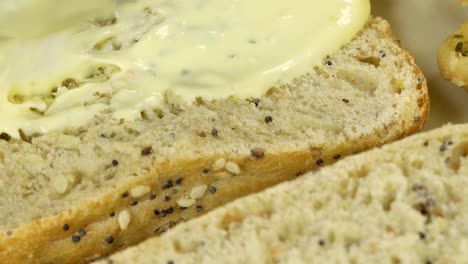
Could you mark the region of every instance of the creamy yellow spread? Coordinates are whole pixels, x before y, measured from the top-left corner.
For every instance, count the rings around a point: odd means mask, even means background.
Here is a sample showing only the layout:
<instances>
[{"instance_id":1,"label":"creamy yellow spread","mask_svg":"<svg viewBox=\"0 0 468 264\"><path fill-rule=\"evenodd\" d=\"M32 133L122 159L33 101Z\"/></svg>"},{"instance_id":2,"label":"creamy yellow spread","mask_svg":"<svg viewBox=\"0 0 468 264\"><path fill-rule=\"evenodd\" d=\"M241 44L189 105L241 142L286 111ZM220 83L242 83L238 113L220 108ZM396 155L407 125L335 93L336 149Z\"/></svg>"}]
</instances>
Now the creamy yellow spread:
<instances>
[{"instance_id":1,"label":"creamy yellow spread","mask_svg":"<svg viewBox=\"0 0 468 264\"><path fill-rule=\"evenodd\" d=\"M370 13L370 0L126 0L118 0L100 9L102 13L96 14L85 8L82 13L83 21L75 21L57 26L55 14L78 8L82 3L92 1L21 0L25 9L30 2L39 12L29 12L17 7L17 17L12 12L9 29L19 28L16 34L7 34L0 43L0 131L18 138L20 128L25 134L44 133L84 125L101 111L111 112L115 119L133 120L141 118L141 112L157 108L164 100L165 96L174 96L189 104L198 96L208 100L232 97L245 98L262 96L270 88L287 82L309 71L323 60L325 56L337 51L340 47L351 40L364 25ZM23 33L25 24L42 22L40 29L30 34Z\"/></svg>"}]
</instances>

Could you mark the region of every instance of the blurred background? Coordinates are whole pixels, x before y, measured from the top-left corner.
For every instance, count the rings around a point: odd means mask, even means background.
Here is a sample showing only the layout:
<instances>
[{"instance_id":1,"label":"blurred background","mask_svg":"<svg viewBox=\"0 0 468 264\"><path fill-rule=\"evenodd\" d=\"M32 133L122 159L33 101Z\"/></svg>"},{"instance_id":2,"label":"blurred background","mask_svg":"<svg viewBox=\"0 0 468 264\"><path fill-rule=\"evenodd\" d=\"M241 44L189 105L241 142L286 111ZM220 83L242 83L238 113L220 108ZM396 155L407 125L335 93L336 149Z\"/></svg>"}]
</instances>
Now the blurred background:
<instances>
[{"instance_id":1,"label":"blurred background","mask_svg":"<svg viewBox=\"0 0 468 264\"><path fill-rule=\"evenodd\" d=\"M409 50L416 58L417 63L422 69L428 81L430 95L431 97L431 114L426 129L438 127L449 122L454 123L468 123L468 93L445 80L441 76L437 64L437 52L438 48L450 34L456 30L461 24L468 21L468 14L458 2L457 0L372 0L373 9L372 13L385 18L391 23L394 33L401 42L403 47Z\"/></svg>"}]
</instances>

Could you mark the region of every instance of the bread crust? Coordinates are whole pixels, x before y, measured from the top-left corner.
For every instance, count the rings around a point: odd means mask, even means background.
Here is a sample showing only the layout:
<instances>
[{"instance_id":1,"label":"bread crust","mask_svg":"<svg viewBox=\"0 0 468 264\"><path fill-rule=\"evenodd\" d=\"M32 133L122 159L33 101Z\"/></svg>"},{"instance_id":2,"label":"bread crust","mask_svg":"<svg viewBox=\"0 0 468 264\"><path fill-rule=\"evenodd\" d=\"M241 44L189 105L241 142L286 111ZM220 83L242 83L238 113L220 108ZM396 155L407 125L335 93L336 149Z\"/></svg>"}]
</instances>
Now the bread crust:
<instances>
[{"instance_id":1,"label":"bread crust","mask_svg":"<svg viewBox=\"0 0 468 264\"><path fill-rule=\"evenodd\" d=\"M467 199L466 194L468 166L468 124L450 125L414 136L356 156L347 158L318 172L307 174L292 182L284 183L265 191L235 201L191 222L180 225L162 236L150 239L136 246L117 253L95 264L151 263L155 261L181 263L217 263L221 262L234 263L269 262L284 263L326 263L331 262L386 263L396 259L408 260L412 263L426 262L439 263L462 263L466 261L465 247L467 239L463 232L466 220Z\"/></svg>"},{"instance_id":2,"label":"bread crust","mask_svg":"<svg viewBox=\"0 0 468 264\"><path fill-rule=\"evenodd\" d=\"M130 183L117 186L112 192L104 193L91 202L83 203L69 210L50 217L38 219L22 225L6 233L0 233L0 258L5 264L16 263L86 263L91 260L110 254L115 251L137 243L148 237L161 233L166 229L182 221L190 219L239 197L261 190L283 181L293 179L300 174L334 162L341 157L366 150L406 136L415 132L423 127L427 119L429 111L429 100L427 92L427 84L409 52L404 51L407 62L414 70L414 78L422 78L417 87L408 87L414 91L413 100L404 111L407 115L401 117L401 123L388 124L378 132L341 145L320 146L294 151L283 149L267 152L260 158L249 156L212 156L194 160L189 157L185 159L157 161L149 173L136 179ZM179 198L180 193L187 193L193 188L202 184L209 185L211 179L217 179L219 185L215 194L207 192L195 202L203 205L202 210L195 206L183 210L177 207L174 200ZM218 172L208 173L208 178L203 171L212 167L220 157L239 165L241 173L234 175L225 170ZM142 185L158 191L156 202L149 197L150 193L134 199L123 198L122 194ZM393 38L388 23L379 18L372 18L366 27L381 32L388 37ZM183 178L184 182L178 190L179 194L172 194L173 188L164 189L164 185L170 180L174 181L178 178ZM118 221L118 214L123 211L128 211L131 217L128 226L124 231ZM168 209L170 205L174 212L164 217L154 215L154 210ZM166 195L173 197L171 201L166 202L157 200ZM82 227L86 232L85 236L78 235ZM78 242L71 241L74 235L80 237ZM136 199L138 205L130 205ZM113 241L109 243L110 235ZM113 211L114 217L109 216ZM68 229L63 227L68 224Z\"/></svg>"}]
</instances>

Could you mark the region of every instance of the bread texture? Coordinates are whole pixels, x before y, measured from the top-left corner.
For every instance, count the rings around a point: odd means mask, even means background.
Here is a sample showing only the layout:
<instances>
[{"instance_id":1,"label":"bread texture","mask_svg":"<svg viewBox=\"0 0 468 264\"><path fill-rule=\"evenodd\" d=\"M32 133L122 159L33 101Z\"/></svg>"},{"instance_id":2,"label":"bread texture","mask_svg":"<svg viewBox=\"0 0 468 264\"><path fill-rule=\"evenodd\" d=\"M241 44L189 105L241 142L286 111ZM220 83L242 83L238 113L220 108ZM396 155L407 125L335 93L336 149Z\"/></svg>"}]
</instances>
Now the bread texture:
<instances>
[{"instance_id":1,"label":"bread texture","mask_svg":"<svg viewBox=\"0 0 468 264\"><path fill-rule=\"evenodd\" d=\"M455 84L461 87L464 87L467 92L468 90L468 23L465 23L454 33L447 38L443 45L439 48L438 55L438 63L442 74L446 79L451 81Z\"/></svg>"},{"instance_id":2,"label":"bread texture","mask_svg":"<svg viewBox=\"0 0 468 264\"><path fill-rule=\"evenodd\" d=\"M201 99L191 105L184 105L169 97L161 108L142 114L142 120L133 122L113 121L109 115L98 116L93 122L79 129L34 136L22 135L24 140L16 140L2 134L0 142L0 258L3 263L83 263L104 256L158 234L179 223L191 219L237 198L261 190L336 161L343 157L402 138L422 128L428 116L429 106L426 82L423 75L413 59L392 36L389 24L381 18L372 18L358 36L339 51L324 60L323 65L310 69L310 74L299 77L286 86L273 88L264 97L245 100L232 98L218 101L205 101Z\"/></svg>"},{"instance_id":3,"label":"bread texture","mask_svg":"<svg viewBox=\"0 0 468 264\"><path fill-rule=\"evenodd\" d=\"M468 220L468 125L446 126L446 127L408 138L362 154L350 157L314 173L308 173L298 179L238 200L194 220L178 226L159 237L150 239L135 247L125 250L97 263L99 264L146 263L171 263L175 264L206 263L467 263L468 232L465 225Z\"/></svg>"}]
</instances>

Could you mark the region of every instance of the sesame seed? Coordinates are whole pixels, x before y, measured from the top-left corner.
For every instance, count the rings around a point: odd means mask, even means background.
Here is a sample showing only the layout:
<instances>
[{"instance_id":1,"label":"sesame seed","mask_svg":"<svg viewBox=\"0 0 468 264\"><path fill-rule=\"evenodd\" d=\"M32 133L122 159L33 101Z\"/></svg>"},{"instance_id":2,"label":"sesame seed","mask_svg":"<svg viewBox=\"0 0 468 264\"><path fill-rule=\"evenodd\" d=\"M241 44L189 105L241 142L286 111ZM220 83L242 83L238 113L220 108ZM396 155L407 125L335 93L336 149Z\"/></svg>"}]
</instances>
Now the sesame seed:
<instances>
[{"instance_id":1,"label":"sesame seed","mask_svg":"<svg viewBox=\"0 0 468 264\"><path fill-rule=\"evenodd\" d=\"M201 171L205 174L209 173L209 169L207 168L205 168Z\"/></svg>"},{"instance_id":2,"label":"sesame seed","mask_svg":"<svg viewBox=\"0 0 468 264\"><path fill-rule=\"evenodd\" d=\"M114 242L114 238L111 236L110 236L105 239L106 243L111 244Z\"/></svg>"},{"instance_id":3,"label":"sesame seed","mask_svg":"<svg viewBox=\"0 0 468 264\"><path fill-rule=\"evenodd\" d=\"M326 64L324 65L331 66L333 65L332 61L328 60L324 63Z\"/></svg>"},{"instance_id":4,"label":"sesame seed","mask_svg":"<svg viewBox=\"0 0 468 264\"><path fill-rule=\"evenodd\" d=\"M251 155L254 159L258 160L264 158L265 154L263 149L261 148L254 148L252 149L251 150Z\"/></svg>"},{"instance_id":5,"label":"sesame seed","mask_svg":"<svg viewBox=\"0 0 468 264\"><path fill-rule=\"evenodd\" d=\"M166 263L169 264L175 264L175 262L171 260L170 260Z\"/></svg>"},{"instance_id":6,"label":"sesame seed","mask_svg":"<svg viewBox=\"0 0 468 264\"><path fill-rule=\"evenodd\" d=\"M173 187L173 183L172 180L169 180L163 185L162 189L165 190Z\"/></svg>"},{"instance_id":7,"label":"sesame seed","mask_svg":"<svg viewBox=\"0 0 468 264\"><path fill-rule=\"evenodd\" d=\"M182 208L187 208L192 206L196 203L195 199L182 198L178 200L177 199L177 204Z\"/></svg>"},{"instance_id":8,"label":"sesame seed","mask_svg":"<svg viewBox=\"0 0 468 264\"><path fill-rule=\"evenodd\" d=\"M159 210L156 209L153 211L154 215L159 216L160 214Z\"/></svg>"},{"instance_id":9,"label":"sesame seed","mask_svg":"<svg viewBox=\"0 0 468 264\"><path fill-rule=\"evenodd\" d=\"M137 200L133 200L130 204L131 206L135 206L139 203L138 202Z\"/></svg>"},{"instance_id":10,"label":"sesame seed","mask_svg":"<svg viewBox=\"0 0 468 264\"><path fill-rule=\"evenodd\" d=\"M145 148L141 151L141 155L144 156L148 156L152 154L153 152L153 150L151 146Z\"/></svg>"},{"instance_id":11,"label":"sesame seed","mask_svg":"<svg viewBox=\"0 0 468 264\"><path fill-rule=\"evenodd\" d=\"M181 185L183 181L183 179L182 178L178 178L177 180L176 178L176 184Z\"/></svg>"},{"instance_id":12,"label":"sesame seed","mask_svg":"<svg viewBox=\"0 0 468 264\"><path fill-rule=\"evenodd\" d=\"M217 137L218 137L219 133L217 129L212 129L211 134L212 136Z\"/></svg>"},{"instance_id":13,"label":"sesame seed","mask_svg":"<svg viewBox=\"0 0 468 264\"><path fill-rule=\"evenodd\" d=\"M77 243L81 240L81 237L77 235L73 235L71 238L72 242Z\"/></svg>"},{"instance_id":14,"label":"sesame seed","mask_svg":"<svg viewBox=\"0 0 468 264\"><path fill-rule=\"evenodd\" d=\"M118 160L114 160L116 159L112 160L112 166L115 167L119 165L119 164Z\"/></svg>"},{"instance_id":15,"label":"sesame seed","mask_svg":"<svg viewBox=\"0 0 468 264\"><path fill-rule=\"evenodd\" d=\"M170 196L166 195L164 198L165 203L166 202L170 201Z\"/></svg>"},{"instance_id":16,"label":"sesame seed","mask_svg":"<svg viewBox=\"0 0 468 264\"><path fill-rule=\"evenodd\" d=\"M241 173L241 170L238 164L230 161L226 163L225 168L227 171L233 174L237 175Z\"/></svg>"},{"instance_id":17,"label":"sesame seed","mask_svg":"<svg viewBox=\"0 0 468 264\"><path fill-rule=\"evenodd\" d=\"M418 122L422 119L421 118L420 116L416 116L413 118L414 122Z\"/></svg>"},{"instance_id":18,"label":"sesame seed","mask_svg":"<svg viewBox=\"0 0 468 264\"><path fill-rule=\"evenodd\" d=\"M268 117L265 117L264 121L267 123L269 123L273 121L273 118L270 116L266 116Z\"/></svg>"},{"instance_id":19,"label":"sesame seed","mask_svg":"<svg viewBox=\"0 0 468 264\"><path fill-rule=\"evenodd\" d=\"M110 217L114 217L115 216L115 212L111 212L109 215Z\"/></svg>"},{"instance_id":20,"label":"sesame seed","mask_svg":"<svg viewBox=\"0 0 468 264\"><path fill-rule=\"evenodd\" d=\"M432 264L433 262L428 260L428 261L425 262L425 264Z\"/></svg>"},{"instance_id":21,"label":"sesame seed","mask_svg":"<svg viewBox=\"0 0 468 264\"><path fill-rule=\"evenodd\" d=\"M123 192L121 196L123 197L121 198L126 198L130 195L129 194L128 192L124 192L124 194Z\"/></svg>"},{"instance_id":22,"label":"sesame seed","mask_svg":"<svg viewBox=\"0 0 468 264\"><path fill-rule=\"evenodd\" d=\"M215 172L216 171L220 170L224 168L226 164L226 159L222 158L218 158L220 159L216 160L212 166L212 168Z\"/></svg>"},{"instance_id":23,"label":"sesame seed","mask_svg":"<svg viewBox=\"0 0 468 264\"><path fill-rule=\"evenodd\" d=\"M161 218L162 217L165 217L167 214L166 210L162 209L160 213Z\"/></svg>"},{"instance_id":24,"label":"sesame seed","mask_svg":"<svg viewBox=\"0 0 468 264\"><path fill-rule=\"evenodd\" d=\"M252 104L253 102L257 108L258 107L260 102L260 101L261 100L256 98L252 100Z\"/></svg>"},{"instance_id":25,"label":"sesame seed","mask_svg":"<svg viewBox=\"0 0 468 264\"><path fill-rule=\"evenodd\" d=\"M347 99L342 99L342 103L343 102L347 104L351 101Z\"/></svg>"},{"instance_id":26,"label":"sesame seed","mask_svg":"<svg viewBox=\"0 0 468 264\"><path fill-rule=\"evenodd\" d=\"M166 210L167 214L172 214L174 210L173 207L170 207Z\"/></svg>"},{"instance_id":27,"label":"sesame seed","mask_svg":"<svg viewBox=\"0 0 468 264\"><path fill-rule=\"evenodd\" d=\"M378 52L379 54L382 58L386 57L386 55L385 51L381 50Z\"/></svg>"},{"instance_id":28,"label":"sesame seed","mask_svg":"<svg viewBox=\"0 0 468 264\"><path fill-rule=\"evenodd\" d=\"M138 198L143 196L147 194L151 191L150 187L144 185L140 185L135 187L130 190L130 195L134 198Z\"/></svg>"},{"instance_id":29,"label":"sesame seed","mask_svg":"<svg viewBox=\"0 0 468 264\"><path fill-rule=\"evenodd\" d=\"M324 161L324 160L320 158L320 160L319 158L316 162L316 165L319 166L323 165Z\"/></svg>"},{"instance_id":30,"label":"sesame seed","mask_svg":"<svg viewBox=\"0 0 468 264\"><path fill-rule=\"evenodd\" d=\"M64 224L62 228L64 232L65 231L68 231L69 229L69 225L68 224Z\"/></svg>"},{"instance_id":31,"label":"sesame seed","mask_svg":"<svg viewBox=\"0 0 468 264\"><path fill-rule=\"evenodd\" d=\"M156 194L151 194L150 196L150 200L155 200L157 196Z\"/></svg>"},{"instance_id":32,"label":"sesame seed","mask_svg":"<svg viewBox=\"0 0 468 264\"><path fill-rule=\"evenodd\" d=\"M453 144L453 141L449 140L447 143L449 146Z\"/></svg>"},{"instance_id":33,"label":"sesame seed","mask_svg":"<svg viewBox=\"0 0 468 264\"><path fill-rule=\"evenodd\" d=\"M10 236L14 233L10 230L8 230L6 233L7 236Z\"/></svg>"},{"instance_id":34,"label":"sesame seed","mask_svg":"<svg viewBox=\"0 0 468 264\"><path fill-rule=\"evenodd\" d=\"M213 194L216 193L217 189L215 186L211 186L209 190L209 192Z\"/></svg>"},{"instance_id":35,"label":"sesame seed","mask_svg":"<svg viewBox=\"0 0 468 264\"><path fill-rule=\"evenodd\" d=\"M86 230L83 228L82 228L78 231L78 235L82 237L86 235Z\"/></svg>"},{"instance_id":36,"label":"sesame seed","mask_svg":"<svg viewBox=\"0 0 468 264\"><path fill-rule=\"evenodd\" d=\"M337 160L341 158L341 156L342 155L338 154L333 157L336 161Z\"/></svg>"},{"instance_id":37,"label":"sesame seed","mask_svg":"<svg viewBox=\"0 0 468 264\"><path fill-rule=\"evenodd\" d=\"M190 194L190 198L194 199L198 199L202 197L203 197L204 194L207 188L207 186L205 185L201 185L196 187L195 187L191 190Z\"/></svg>"},{"instance_id":38,"label":"sesame seed","mask_svg":"<svg viewBox=\"0 0 468 264\"><path fill-rule=\"evenodd\" d=\"M203 210L203 206L201 205L197 205L196 208L197 213L198 212L202 212Z\"/></svg>"},{"instance_id":39,"label":"sesame seed","mask_svg":"<svg viewBox=\"0 0 468 264\"><path fill-rule=\"evenodd\" d=\"M324 246L325 245L325 241L322 239L320 239L318 243L320 246Z\"/></svg>"},{"instance_id":40,"label":"sesame seed","mask_svg":"<svg viewBox=\"0 0 468 264\"><path fill-rule=\"evenodd\" d=\"M119 226L121 230L125 230L127 229L131 219L130 213L126 210L124 210L120 212L118 216L118 220Z\"/></svg>"},{"instance_id":41,"label":"sesame seed","mask_svg":"<svg viewBox=\"0 0 468 264\"><path fill-rule=\"evenodd\" d=\"M428 143L430 142L426 141L422 144L426 147L430 144Z\"/></svg>"},{"instance_id":42,"label":"sesame seed","mask_svg":"<svg viewBox=\"0 0 468 264\"><path fill-rule=\"evenodd\" d=\"M444 144L440 146L439 149L442 153L443 152L447 150L447 146Z\"/></svg>"},{"instance_id":43,"label":"sesame seed","mask_svg":"<svg viewBox=\"0 0 468 264\"><path fill-rule=\"evenodd\" d=\"M421 240L425 240L426 236L426 234L422 232L419 232L418 234Z\"/></svg>"}]
</instances>

